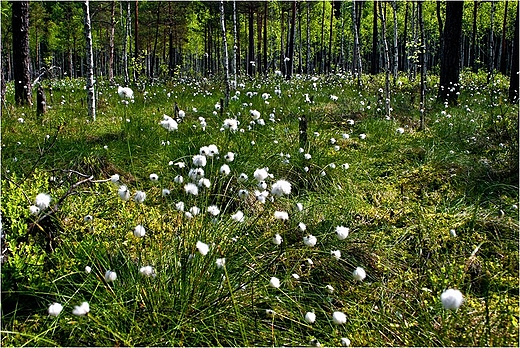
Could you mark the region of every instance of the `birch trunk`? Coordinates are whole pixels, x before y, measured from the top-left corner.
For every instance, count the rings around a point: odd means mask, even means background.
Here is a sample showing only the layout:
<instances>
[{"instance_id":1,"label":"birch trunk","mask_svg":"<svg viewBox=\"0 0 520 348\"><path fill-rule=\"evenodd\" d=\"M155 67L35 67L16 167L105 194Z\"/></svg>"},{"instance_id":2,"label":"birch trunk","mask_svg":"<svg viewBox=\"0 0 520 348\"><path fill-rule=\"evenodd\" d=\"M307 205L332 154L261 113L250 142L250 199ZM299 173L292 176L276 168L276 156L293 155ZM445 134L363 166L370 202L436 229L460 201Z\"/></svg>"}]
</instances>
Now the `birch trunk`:
<instances>
[{"instance_id":1,"label":"birch trunk","mask_svg":"<svg viewBox=\"0 0 520 348\"><path fill-rule=\"evenodd\" d=\"M384 51L385 77L385 118L391 118L390 95L390 82L389 84L390 76L390 65L389 52L388 45L386 37L386 11L383 11L381 4L381 2L378 2L380 15L381 19L382 34L382 38Z\"/></svg>"},{"instance_id":2,"label":"birch trunk","mask_svg":"<svg viewBox=\"0 0 520 348\"><path fill-rule=\"evenodd\" d=\"M87 100L88 114L95 122L96 118L96 103L94 89L93 57L92 38L90 11L89 0L85 0L84 15L84 24L86 43L87 76L86 81Z\"/></svg>"},{"instance_id":3,"label":"birch trunk","mask_svg":"<svg viewBox=\"0 0 520 348\"><path fill-rule=\"evenodd\" d=\"M237 71L238 67L237 52L238 45L237 38L237 17L236 2L237 1L233 0L233 52L232 69L234 78L233 83L235 89L237 85Z\"/></svg>"},{"instance_id":4,"label":"birch trunk","mask_svg":"<svg viewBox=\"0 0 520 348\"><path fill-rule=\"evenodd\" d=\"M420 29L419 65L420 71L420 125L419 129L424 131L425 127L425 95L426 89L425 85L426 79L425 54L426 47L425 42L424 22L423 15L423 1L421 0L418 3L418 17Z\"/></svg>"},{"instance_id":5,"label":"birch trunk","mask_svg":"<svg viewBox=\"0 0 520 348\"><path fill-rule=\"evenodd\" d=\"M220 0L220 8L222 35L223 57L224 72L225 92L224 106L227 106L229 102L230 89L229 78L229 63L227 43L225 23L225 19L224 4L223 0Z\"/></svg>"},{"instance_id":6,"label":"birch trunk","mask_svg":"<svg viewBox=\"0 0 520 348\"><path fill-rule=\"evenodd\" d=\"M398 56L399 56L398 49L398 33L397 12L397 0L394 0L391 4L393 11L393 19L394 25L393 32L394 36L393 45L393 52L394 56L393 67L393 80L394 84L396 83L398 72L398 65L399 61Z\"/></svg>"},{"instance_id":7,"label":"birch trunk","mask_svg":"<svg viewBox=\"0 0 520 348\"><path fill-rule=\"evenodd\" d=\"M115 0L113 0L111 4L111 16L109 36L109 59L108 78L111 84L115 83L114 82L114 51L115 43L114 45L115 27L116 23L115 22Z\"/></svg>"}]
</instances>

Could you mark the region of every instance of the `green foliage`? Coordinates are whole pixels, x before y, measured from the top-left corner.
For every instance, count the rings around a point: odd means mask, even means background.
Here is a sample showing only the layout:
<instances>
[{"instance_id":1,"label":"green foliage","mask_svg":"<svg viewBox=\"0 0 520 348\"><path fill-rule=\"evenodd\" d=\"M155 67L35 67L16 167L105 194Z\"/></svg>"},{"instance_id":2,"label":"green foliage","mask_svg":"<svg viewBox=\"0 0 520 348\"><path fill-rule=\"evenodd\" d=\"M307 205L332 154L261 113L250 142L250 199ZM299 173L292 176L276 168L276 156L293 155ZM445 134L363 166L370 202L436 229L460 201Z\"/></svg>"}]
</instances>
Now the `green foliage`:
<instances>
[{"instance_id":1,"label":"green foliage","mask_svg":"<svg viewBox=\"0 0 520 348\"><path fill-rule=\"evenodd\" d=\"M418 132L418 83L400 75L391 93L392 119L384 119L383 75L363 76L360 88L355 78L343 75L310 78L297 76L290 82L276 77L239 81L238 92L227 108L215 110L223 91L221 80L196 80L179 75L177 80L143 85L128 105L121 103L115 88L99 79L98 117L94 125L87 119L81 80L51 80L54 96L48 113L40 120L28 108L9 108L2 120L2 219L8 253L2 266L3 345L226 346L306 345L315 338L323 345L338 346L343 336L360 346L518 345L518 233L518 106L506 103L507 81L500 75L488 84L486 74L462 72L460 106L450 108L435 102L437 77L431 76L427 83L427 129ZM54 236L51 252L45 232L29 227L39 218L28 213L38 192L50 193L54 204L85 175L93 180L76 187L42 228ZM198 196L185 191L193 156L210 143L217 145L220 155L208 158L204 170L211 187L199 187ZM259 187L252 175L257 168L269 167L268 190L278 178L291 182L291 195L260 203L253 194ZM443 309L439 296L446 288L459 288L466 300L456 312ZM174 117L174 104L186 112L176 131L169 132L158 124L165 114ZM299 119L303 115L308 119L307 142L300 151ZM90 304L90 313L82 318L72 314L73 308L84 301ZM236 133L220 128L228 117L241 121ZM335 310L347 313L347 324L337 326L330 317ZM57 317L49 316L46 309L55 301L65 307ZM368 275L364 281L354 281L351 271L362 266ZM120 200L117 186L125 184L132 195L129 201ZM336 238L337 225L351 228L346 240ZM314 247L305 246L302 239L310 233L318 239ZM312 325L304 321L306 311L314 311L318 320ZM138 204L132 199L137 190L146 192L145 202ZM253 122L249 110L258 110L265 123ZM209 252L203 256L197 248L197 240L208 244ZM275 210L289 213L287 222L274 218ZM155 276L140 275L143 266L152 266ZM142 239L133 233L139 224L147 231ZM117 272L115 282L105 280L106 270ZM269 286L270 277L280 278L280 289ZM219 174L222 164L229 164L230 175ZM276 233L284 239L278 247L271 242ZM214 217L207 208L215 204L221 212ZM240 210L245 215L242 223L231 217ZM223 157L229 151L237 154L231 163ZM342 251L339 261L330 255L335 249ZM107 180L114 174L121 175L117 184ZM216 258L225 258L225 267L219 269ZM240 199L238 191L246 189L250 195ZM241 173L249 175L246 181L238 180ZM152 173L158 174L158 181L149 180ZM307 93L314 103L305 103Z\"/></svg>"}]
</instances>

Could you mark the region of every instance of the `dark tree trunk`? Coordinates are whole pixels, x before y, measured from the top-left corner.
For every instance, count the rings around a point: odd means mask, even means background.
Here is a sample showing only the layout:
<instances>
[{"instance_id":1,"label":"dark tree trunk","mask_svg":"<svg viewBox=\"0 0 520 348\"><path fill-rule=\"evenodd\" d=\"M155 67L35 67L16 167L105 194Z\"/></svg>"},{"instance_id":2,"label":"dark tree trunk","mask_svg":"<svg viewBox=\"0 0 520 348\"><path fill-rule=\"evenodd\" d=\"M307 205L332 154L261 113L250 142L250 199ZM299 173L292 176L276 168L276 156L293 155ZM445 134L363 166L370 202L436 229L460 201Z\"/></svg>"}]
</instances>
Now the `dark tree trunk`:
<instances>
[{"instance_id":1,"label":"dark tree trunk","mask_svg":"<svg viewBox=\"0 0 520 348\"><path fill-rule=\"evenodd\" d=\"M15 85L15 100L17 105L32 105L32 95L30 67L29 42L29 1L14 1L12 4L12 15L13 59L13 70Z\"/></svg>"},{"instance_id":2,"label":"dark tree trunk","mask_svg":"<svg viewBox=\"0 0 520 348\"><path fill-rule=\"evenodd\" d=\"M288 55L289 60L288 62L286 79L291 79L293 73L294 63L294 45L295 29L296 7L296 0L293 0L292 4L291 23L289 40Z\"/></svg>"},{"instance_id":3,"label":"dark tree trunk","mask_svg":"<svg viewBox=\"0 0 520 348\"><path fill-rule=\"evenodd\" d=\"M333 27L334 7L334 0L332 0L331 3L332 6L330 15L329 32L329 42L327 58L325 66L325 70L326 74L331 72L332 52L333 31Z\"/></svg>"},{"instance_id":4,"label":"dark tree trunk","mask_svg":"<svg viewBox=\"0 0 520 348\"><path fill-rule=\"evenodd\" d=\"M455 1L448 1L446 4L446 18L444 30L444 48L441 61L440 72L440 84L438 92L438 98L443 101L447 101L452 105L457 103L458 95L460 88L459 84L460 64L460 42L462 27L463 2Z\"/></svg>"},{"instance_id":5,"label":"dark tree trunk","mask_svg":"<svg viewBox=\"0 0 520 348\"><path fill-rule=\"evenodd\" d=\"M154 43L152 54L152 57L150 71L150 77L153 78L154 76L154 67L156 52L157 45L158 39L159 27L160 13L162 5L160 1L157 5L156 24L156 29Z\"/></svg>"},{"instance_id":6,"label":"dark tree trunk","mask_svg":"<svg viewBox=\"0 0 520 348\"><path fill-rule=\"evenodd\" d=\"M517 7L516 12L515 28L513 44L513 48L512 63L510 77L509 98L512 103L518 102L519 94L519 80L520 76L519 74L520 70L519 61L519 57L520 53L519 48L519 7Z\"/></svg>"},{"instance_id":7,"label":"dark tree trunk","mask_svg":"<svg viewBox=\"0 0 520 348\"><path fill-rule=\"evenodd\" d=\"M377 8L377 1L379 0L375 0L373 3L373 30L372 37L371 70L370 74L377 74L379 69L378 62L378 56L379 58L378 49L378 28L377 21L378 23Z\"/></svg>"},{"instance_id":8,"label":"dark tree trunk","mask_svg":"<svg viewBox=\"0 0 520 348\"><path fill-rule=\"evenodd\" d=\"M322 11L321 30L321 40L320 44L319 61L319 71L320 75L323 72L324 68L324 35L325 15L325 1L323 1Z\"/></svg>"},{"instance_id":9,"label":"dark tree trunk","mask_svg":"<svg viewBox=\"0 0 520 348\"><path fill-rule=\"evenodd\" d=\"M254 9L252 5L250 5L249 10L248 30L249 30L248 34L249 40L248 51L247 72L249 76L253 76L254 72L255 61L254 48Z\"/></svg>"},{"instance_id":10,"label":"dark tree trunk","mask_svg":"<svg viewBox=\"0 0 520 348\"><path fill-rule=\"evenodd\" d=\"M507 69L506 58L507 54L506 35L506 30L508 6L509 1L507 0L505 2L504 16L503 19L502 32L501 43L501 47L499 55L500 57L499 62L499 66L500 72L504 75L506 75Z\"/></svg>"},{"instance_id":11,"label":"dark tree trunk","mask_svg":"<svg viewBox=\"0 0 520 348\"><path fill-rule=\"evenodd\" d=\"M477 47L476 43L477 25L478 0L474 0L473 13L472 37L471 45L470 62L470 66L474 72L477 72L478 66L477 68L476 61L476 53Z\"/></svg>"},{"instance_id":12,"label":"dark tree trunk","mask_svg":"<svg viewBox=\"0 0 520 348\"><path fill-rule=\"evenodd\" d=\"M264 6L264 12L263 33L263 65L264 73L267 74L268 68L268 59L267 61L268 54L267 41L268 43L267 36L267 28L268 8L268 3L269 2L265 1Z\"/></svg>"},{"instance_id":13,"label":"dark tree trunk","mask_svg":"<svg viewBox=\"0 0 520 348\"><path fill-rule=\"evenodd\" d=\"M47 109L46 106L46 98L44 90L42 86L40 85L37 90L37 115L40 116L44 115L45 114Z\"/></svg>"}]
</instances>

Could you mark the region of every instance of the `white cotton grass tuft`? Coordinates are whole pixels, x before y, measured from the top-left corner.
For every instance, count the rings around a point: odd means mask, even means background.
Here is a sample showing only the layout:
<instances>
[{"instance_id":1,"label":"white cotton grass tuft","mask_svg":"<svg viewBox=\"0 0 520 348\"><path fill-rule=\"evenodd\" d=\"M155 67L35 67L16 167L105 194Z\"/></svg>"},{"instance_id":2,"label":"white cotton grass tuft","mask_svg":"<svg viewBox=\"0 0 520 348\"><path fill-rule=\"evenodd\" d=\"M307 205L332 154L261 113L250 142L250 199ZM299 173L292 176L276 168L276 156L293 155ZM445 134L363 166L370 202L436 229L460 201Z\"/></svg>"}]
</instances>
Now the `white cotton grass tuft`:
<instances>
[{"instance_id":1,"label":"white cotton grass tuft","mask_svg":"<svg viewBox=\"0 0 520 348\"><path fill-rule=\"evenodd\" d=\"M138 190L135 195L134 197L134 201L138 203L143 203L146 198L146 193L143 191Z\"/></svg>"},{"instance_id":2,"label":"white cotton grass tuft","mask_svg":"<svg viewBox=\"0 0 520 348\"><path fill-rule=\"evenodd\" d=\"M41 193L37 195L35 199L35 204L40 210L44 210L48 208L50 205L51 200L51 196L45 193Z\"/></svg>"},{"instance_id":3,"label":"white cotton grass tuft","mask_svg":"<svg viewBox=\"0 0 520 348\"><path fill-rule=\"evenodd\" d=\"M217 258L216 260L216 264L217 268L224 268L225 266L225 260L226 262L225 258Z\"/></svg>"},{"instance_id":4,"label":"white cotton grass tuft","mask_svg":"<svg viewBox=\"0 0 520 348\"><path fill-rule=\"evenodd\" d=\"M336 229L337 238L340 240L343 240L347 238L349 234L349 228L342 226L337 226Z\"/></svg>"},{"instance_id":5,"label":"white cotton grass tuft","mask_svg":"<svg viewBox=\"0 0 520 348\"><path fill-rule=\"evenodd\" d=\"M305 223L301 222L298 225L298 226L300 230L300 231L304 232L305 231L307 227Z\"/></svg>"},{"instance_id":6,"label":"white cotton grass tuft","mask_svg":"<svg viewBox=\"0 0 520 348\"><path fill-rule=\"evenodd\" d=\"M118 94L121 99L134 99L134 93L132 89L128 87L126 87L118 86Z\"/></svg>"},{"instance_id":7,"label":"white cotton grass tuft","mask_svg":"<svg viewBox=\"0 0 520 348\"><path fill-rule=\"evenodd\" d=\"M86 267L85 265L85 269L84 269L87 274L91 273L92 269L91 267L87 265Z\"/></svg>"},{"instance_id":8,"label":"white cotton grass tuft","mask_svg":"<svg viewBox=\"0 0 520 348\"><path fill-rule=\"evenodd\" d=\"M354 279L358 281L362 281L366 278L366 274L365 270L361 267L357 267L353 272L352 274L353 274Z\"/></svg>"},{"instance_id":9,"label":"white cotton grass tuft","mask_svg":"<svg viewBox=\"0 0 520 348\"><path fill-rule=\"evenodd\" d=\"M120 178L119 174L115 174L110 177L110 181L113 183L118 183L120 179Z\"/></svg>"},{"instance_id":10,"label":"white cotton grass tuft","mask_svg":"<svg viewBox=\"0 0 520 348\"><path fill-rule=\"evenodd\" d=\"M260 169L256 169L253 174L255 179L259 182L265 181L269 175L267 170L266 168L262 168Z\"/></svg>"},{"instance_id":11,"label":"white cotton grass tuft","mask_svg":"<svg viewBox=\"0 0 520 348\"><path fill-rule=\"evenodd\" d=\"M107 270L105 274L105 280L108 282L114 282L117 278L117 273L115 271Z\"/></svg>"},{"instance_id":12,"label":"white cotton grass tuft","mask_svg":"<svg viewBox=\"0 0 520 348\"><path fill-rule=\"evenodd\" d=\"M243 222L244 220L244 216L243 212L239 210L235 214L231 215L231 218L235 221L239 222Z\"/></svg>"},{"instance_id":13,"label":"white cotton grass tuft","mask_svg":"<svg viewBox=\"0 0 520 348\"><path fill-rule=\"evenodd\" d=\"M178 124L176 120L167 115L163 115L163 120L159 122L161 126L170 132L172 131L176 131L178 128Z\"/></svg>"},{"instance_id":14,"label":"white cotton grass tuft","mask_svg":"<svg viewBox=\"0 0 520 348\"><path fill-rule=\"evenodd\" d=\"M241 173L238 178L237 181L240 182L245 182L249 179L248 178L247 174L243 173Z\"/></svg>"},{"instance_id":15,"label":"white cotton grass tuft","mask_svg":"<svg viewBox=\"0 0 520 348\"><path fill-rule=\"evenodd\" d=\"M327 286L326 284L325 290L328 292L326 293L333 294L335 290L333 286L329 284Z\"/></svg>"},{"instance_id":16,"label":"white cotton grass tuft","mask_svg":"<svg viewBox=\"0 0 520 348\"><path fill-rule=\"evenodd\" d=\"M183 176L179 175L178 175L174 177L174 182L178 184L181 184L185 181L184 180Z\"/></svg>"},{"instance_id":17,"label":"white cotton grass tuft","mask_svg":"<svg viewBox=\"0 0 520 348\"><path fill-rule=\"evenodd\" d=\"M147 265L149 266L144 266L139 269L139 272L141 276L148 277L155 277L156 275L155 271L152 266Z\"/></svg>"},{"instance_id":18,"label":"white cotton grass tuft","mask_svg":"<svg viewBox=\"0 0 520 348\"><path fill-rule=\"evenodd\" d=\"M163 188L161 194L162 192L162 196L165 197L166 197L171 194L171 191L169 189L165 188Z\"/></svg>"},{"instance_id":19,"label":"white cotton grass tuft","mask_svg":"<svg viewBox=\"0 0 520 348\"><path fill-rule=\"evenodd\" d=\"M215 205L208 206L207 211L207 212L214 216L216 216L220 214L220 210L217 205Z\"/></svg>"},{"instance_id":20,"label":"white cotton grass tuft","mask_svg":"<svg viewBox=\"0 0 520 348\"><path fill-rule=\"evenodd\" d=\"M461 306L464 300L464 298L462 294L459 290L455 289L447 289L442 293L440 297L442 304L445 309L456 310Z\"/></svg>"},{"instance_id":21,"label":"white cotton grass tuft","mask_svg":"<svg viewBox=\"0 0 520 348\"><path fill-rule=\"evenodd\" d=\"M83 316L89 313L90 312L90 308L88 302L84 302L80 304L82 305L76 306L75 306L72 312L73 315L79 316Z\"/></svg>"},{"instance_id":22,"label":"white cotton grass tuft","mask_svg":"<svg viewBox=\"0 0 520 348\"><path fill-rule=\"evenodd\" d=\"M457 236L456 230L454 229L450 229L450 230L449 232L451 237L456 238Z\"/></svg>"},{"instance_id":23,"label":"white cotton grass tuft","mask_svg":"<svg viewBox=\"0 0 520 348\"><path fill-rule=\"evenodd\" d=\"M206 166L207 162L207 159L205 155L196 155L192 157L193 165L198 167L202 167Z\"/></svg>"},{"instance_id":24,"label":"white cotton grass tuft","mask_svg":"<svg viewBox=\"0 0 520 348\"><path fill-rule=\"evenodd\" d=\"M130 192L126 185L121 185L118 190L118 194L120 198L124 201L128 201L130 198Z\"/></svg>"},{"instance_id":25,"label":"white cotton grass tuft","mask_svg":"<svg viewBox=\"0 0 520 348\"><path fill-rule=\"evenodd\" d=\"M339 250L333 250L332 252L331 250L331 255L337 260L339 260L341 257L341 251Z\"/></svg>"},{"instance_id":26,"label":"white cotton grass tuft","mask_svg":"<svg viewBox=\"0 0 520 348\"><path fill-rule=\"evenodd\" d=\"M230 167L226 164L224 164L220 167L219 172L220 174L226 176L230 174Z\"/></svg>"},{"instance_id":27,"label":"white cotton grass tuft","mask_svg":"<svg viewBox=\"0 0 520 348\"><path fill-rule=\"evenodd\" d=\"M342 312L338 311L335 311L332 316L333 323L337 325L341 325L346 323L346 314Z\"/></svg>"},{"instance_id":28,"label":"white cotton grass tuft","mask_svg":"<svg viewBox=\"0 0 520 348\"><path fill-rule=\"evenodd\" d=\"M185 207L185 203L181 201L175 204L175 209L178 211L182 211L180 212L184 211Z\"/></svg>"},{"instance_id":29,"label":"white cotton grass tuft","mask_svg":"<svg viewBox=\"0 0 520 348\"><path fill-rule=\"evenodd\" d=\"M40 212L41 211L40 208L34 205L31 205L29 208L29 210L32 216L33 215L38 215Z\"/></svg>"},{"instance_id":30,"label":"white cotton grass tuft","mask_svg":"<svg viewBox=\"0 0 520 348\"><path fill-rule=\"evenodd\" d=\"M279 245L283 242L283 238L279 235L281 234L275 234L275 236L273 236L272 240L273 244L278 245Z\"/></svg>"},{"instance_id":31,"label":"white cotton grass tuft","mask_svg":"<svg viewBox=\"0 0 520 348\"><path fill-rule=\"evenodd\" d=\"M227 162L230 162L234 161L235 155L233 152L228 152L224 157Z\"/></svg>"},{"instance_id":32,"label":"white cotton grass tuft","mask_svg":"<svg viewBox=\"0 0 520 348\"><path fill-rule=\"evenodd\" d=\"M149 177L152 182L157 182L159 178L157 174L153 173L152 172Z\"/></svg>"},{"instance_id":33,"label":"white cotton grass tuft","mask_svg":"<svg viewBox=\"0 0 520 348\"><path fill-rule=\"evenodd\" d=\"M280 282L279 278L275 277L271 277L270 282L269 280L269 285L274 288L279 288L280 286Z\"/></svg>"},{"instance_id":34,"label":"white cotton grass tuft","mask_svg":"<svg viewBox=\"0 0 520 348\"><path fill-rule=\"evenodd\" d=\"M289 195L291 192L291 185L288 181L284 180L279 180L273 184L271 190L271 194L275 196Z\"/></svg>"},{"instance_id":35,"label":"white cotton grass tuft","mask_svg":"<svg viewBox=\"0 0 520 348\"><path fill-rule=\"evenodd\" d=\"M204 243L200 241L197 241L196 246L196 247L200 254L204 256L209 252L209 248L208 244Z\"/></svg>"},{"instance_id":36,"label":"white cotton grass tuft","mask_svg":"<svg viewBox=\"0 0 520 348\"><path fill-rule=\"evenodd\" d=\"M350 347L351 346L351 342L350 339L343 337L340 341L342 346L346 347Z\"/></svg>"},{"instance_id":37,"label":"white cotton grass tuft","mask_svg":"<svg viewBox=\"0 0 520 348\"><path fill-rule=\"evenodd\" d=\"M249 191L245 189L240 189L238 192L238 197L242 199L244 199L249 195Z\"/></svg>"},{"instance_id":38,"label":"white cotton grass tuft","mask_svg":"<svg viewBox=\"0 0 520 348\"><path fill-rule=\"evenodd\" d=\"M279 220L286 221L289 219L288 213L284 211L275 211L274 214L275 219Z\"/></svg>"},{"instance_id":39,"label":"white cotton grass tuft","mask_svg":"<svg viewBox=\"0 0 520 348\"><path fill-rule=\"evenodd\" d=\"M313 312L307 312L304 317L306 322L310 324L311 324L315 323L316 317L315 313Z\"/></svg>"},{"instance_id":40,"label":"white cotton grass tuft","mask_svg":"<svg viewBox=\"0 0 520 348\"><path fill-rule=\"evenodd\" d=\"M197 185L196 185L192 183L189 183L184 186L184 188L186 193L194 195L198 195L198 189Z\"/></svg>"},{"instance_id":41,"label":"white cotton grass tuft","mask_svg":"<svg viewBox=\"0 0 520 348\"><path fill-rule=\"evenodd\" d=\"M315 246L317 242L317 238L311 234L308 235L303 237L303 241L306 246L313 247Z\"/></svg>"},{"instance_id":42,"label":"white cotton grass tuft","mask_svg":"<svg viewBox=\"0 0 520 348\"><path fill-rule=\"evenodd\" d=\"M54 316L58 316L62 310L63 308L63 306L59 303L54 303L49 306L48 311L49 315Z\"/></svg>"},{"instance_id":43,"label":"white cotton grass tuft","mask_svg":"<svg viewBox=\"0 0 520 348\"><path fill-rule=\"evenodd\" d=\"M133 233L135 237L139 237L140 238L145 236L146 232L145 228L141 225L137 225L135 228Z\"/></svg>"}]
</instances>

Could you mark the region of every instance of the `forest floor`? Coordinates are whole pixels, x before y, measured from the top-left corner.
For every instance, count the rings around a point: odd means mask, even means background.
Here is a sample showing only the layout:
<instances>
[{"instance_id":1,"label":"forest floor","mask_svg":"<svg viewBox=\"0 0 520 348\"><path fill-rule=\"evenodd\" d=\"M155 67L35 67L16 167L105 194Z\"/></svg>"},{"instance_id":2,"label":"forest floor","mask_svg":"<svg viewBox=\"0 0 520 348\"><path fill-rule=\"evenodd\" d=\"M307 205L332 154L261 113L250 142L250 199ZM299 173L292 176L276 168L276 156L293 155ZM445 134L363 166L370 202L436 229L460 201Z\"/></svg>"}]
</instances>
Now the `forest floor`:
<instances>
[{"instance_id":1,"label":"forest floor","mask_svg":"<svg viewBox=\"0 0 520 348\"><path fill-rule=\"evenodd\" d=\"M462 73L458 106L449 106L435 100L438 78L429 77L425 112L426 128L419 131L418 82L400 76L391 89L391 116L385 117L384 76L365 76L361 82L342 74L312 77L296 76L290 82L276 76L240 81L227 107L221 104L223 84L207 79L182 79L134 88L134 99L127 103L118 96L117 87L98 80L97 120L88 119L82 80L46 80L48 113L38 117L33 107L13 107L13 85L8 85L6 104L2 105L1 208L2 234L2 346L312 346L518 346L519 273L518 106L507 102L507 78L499 77L490 85L483 74ZM447 289L459 289L464 301L450 306L440 295Z\"/></svg>"}]
</instances>

